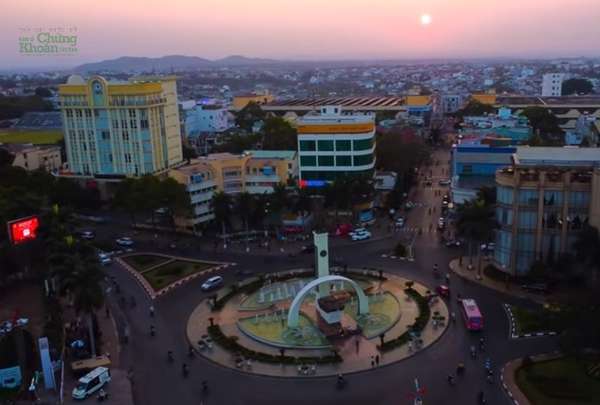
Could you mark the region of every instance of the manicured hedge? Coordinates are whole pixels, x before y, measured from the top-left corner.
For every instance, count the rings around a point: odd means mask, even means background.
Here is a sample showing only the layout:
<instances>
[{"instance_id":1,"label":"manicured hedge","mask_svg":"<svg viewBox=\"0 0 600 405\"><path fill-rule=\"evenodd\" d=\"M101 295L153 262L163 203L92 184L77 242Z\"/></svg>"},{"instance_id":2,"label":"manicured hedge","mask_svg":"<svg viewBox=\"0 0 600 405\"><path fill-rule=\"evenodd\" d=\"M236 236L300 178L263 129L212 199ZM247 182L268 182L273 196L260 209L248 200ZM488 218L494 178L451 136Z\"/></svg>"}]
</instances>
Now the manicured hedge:
<instances>
[{"instance_id":1,"label":"manicured hedge","mask_svg":"<svg viewBox=\"0 0 600 405\"><path fill-rule=\"evenodd\" d=\"M416 302L419 310L419 314L411 328L403 333L398 337L384 342L383 345L378 345L377 348L381 351L388 351L401 346L409 342L410 338L410 332L421 332L426 326L431 314L430 308L426 298L419 294L420 293L412 288L405 289L405 293Z\"/></svg>"},{"instance_id":2,"label":"manicured hedge","mask_svg":"<svg viewBox=\"0 0 600 405\"><path fill-rule=\"evenodd\" d=\"M246 358L267 363L286 364L309 364L313 363L320 364L340 363L342 359L336 351L333 355L318 357L301 357L273 355L252 350L240 345L236 336L231 337L224 334L218 325L214 325L207 328L209 336L213 339L216 344L233 353L236 353Z\"/></svg>"}]
</instances>

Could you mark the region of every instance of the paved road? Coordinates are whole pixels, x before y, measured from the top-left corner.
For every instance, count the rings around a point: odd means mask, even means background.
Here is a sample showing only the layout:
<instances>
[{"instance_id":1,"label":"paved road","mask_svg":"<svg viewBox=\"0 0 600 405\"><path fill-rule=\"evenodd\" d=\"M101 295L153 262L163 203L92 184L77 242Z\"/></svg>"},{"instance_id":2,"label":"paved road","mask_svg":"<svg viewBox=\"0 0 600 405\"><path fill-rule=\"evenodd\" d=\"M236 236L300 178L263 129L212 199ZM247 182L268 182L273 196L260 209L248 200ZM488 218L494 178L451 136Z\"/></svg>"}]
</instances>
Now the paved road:
<instances>
[{"instance_id":1,"label":"paved road","mask_svg":"<svg viewBox=\"0 0 600 405\"><path fill-rule=\"evenodd\" d=\"M413 379L417 377L426 391L424 404L475 404L478 391L485 390L489 404L509 404L508 399L501 390L498 380L491 384L486 383L483 365L484 357L490 357L497 376L499 366L515 357L554 350L556 346L555 338L539 338L515 341L508 340L508 323L501 303L517 303L516 299L454 277L451 282L452 293L460 292L463 297L472 297L477 300L485 317L486 352L475 361L469 358L469 345L477 345L480 335L468 333L461 322L451 326L439 342L415 356L397 364L347 377L349 383L344 390L336 390L334 378L308 380L282 379L252 376L218 366L199 358L190 360L186 357L187 349L184 332L187 319L192 310L206 295L199 291L199 281L192 282L161 298L154 304L157 310L156 317L151 319L148 313L149 302L137 284L126 272L114 265L107 269L116 278L124 294L136 296L137 307L126 312L123 321L131 326L132 340L122 350L122 362L125 367L132 366L135 372L134 396L137 404L152 405L176 404L180 405L217 404L335 404L412 404ZM356 267L366 266L379 268L435 286L431 270L434 263L439 263L441 270L457 252L448 249L439 244L436 234L426 232L416 237L415 250L417 260L413 263L381 258L382 254L390 252L395 244L393 239L333 248L331 253ZM310 255L299 256L293 260L286 257L265 257L258 252L251 255L215 253L210 249L204 251L191 247L187 253L200 258L233 261L240 265L223 272L227 280L233 280L236 269L246 269L256 272L269 272L312 265ZM427 227L430 222L437 222L437 215L428 216L428 206L412 209L409 214L407 227ZM413 198L439 208L441 197L436 196L432 188L419 188ZM446 379L460 361L465 361L467 371L454 388L448 385ZM181 375L182 360L190 365L191 373L186 380ZM433 166L435 178L447 177L441 171L448 165ZM165 353L170 349L175 352L176 360L174 364L168 364ZM436 152L436 159L443 163L447 162L447 152ZM149 327L151 323L157 326L157 337L149 338ZM200 382L208 379L209 394L203 395ZM458 313L455 300L450 308Z\"/></svg>"}]
</instances>

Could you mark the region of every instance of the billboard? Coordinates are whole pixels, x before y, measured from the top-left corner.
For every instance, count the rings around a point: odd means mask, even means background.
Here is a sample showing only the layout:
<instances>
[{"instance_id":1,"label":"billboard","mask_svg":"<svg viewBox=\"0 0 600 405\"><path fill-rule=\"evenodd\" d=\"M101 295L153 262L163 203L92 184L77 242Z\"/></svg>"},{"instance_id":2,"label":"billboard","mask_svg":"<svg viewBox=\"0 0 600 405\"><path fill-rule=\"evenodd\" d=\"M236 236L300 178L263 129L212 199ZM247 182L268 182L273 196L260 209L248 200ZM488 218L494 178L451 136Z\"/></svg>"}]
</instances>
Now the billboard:
<instances>
[{"instance_id":1,"label":"billboard","mask_svg":"<svg viewBox=\"0 0 600 405\"><path fill-rule=\"evenodd\" d=\"M33 216L29 217L23 218L7 222L9 239L14 246L15 245L31 241L36 239L39 226L39 220L37 216Z\"/></svg>"}]
</instances>

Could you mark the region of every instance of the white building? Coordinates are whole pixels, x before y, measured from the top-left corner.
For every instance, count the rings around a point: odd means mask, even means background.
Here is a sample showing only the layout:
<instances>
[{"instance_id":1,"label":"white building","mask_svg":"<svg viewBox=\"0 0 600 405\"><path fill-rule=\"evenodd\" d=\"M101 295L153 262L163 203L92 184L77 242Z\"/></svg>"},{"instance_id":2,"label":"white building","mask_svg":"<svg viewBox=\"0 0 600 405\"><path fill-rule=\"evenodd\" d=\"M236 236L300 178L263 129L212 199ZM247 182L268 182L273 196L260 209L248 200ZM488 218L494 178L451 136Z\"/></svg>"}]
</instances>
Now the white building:
<instances>
[{"instance_id":1,"label":"white building","mask_svg":"<svg viewBox=\"0 0 600 405\"><path fill-rule=\"evenodd\" d=\"M179 103L182 120L182 124L184 128L184 136L195 138L201 133L218 133L223 132L230 128L231 124L229 120L229 114L226 108L217 104L203 104L192 101L184 101Z\"/></svg>"},{"instance_id":2,"label":"white building","mask_svg":"<svg viewBox=\"0 0 600 405\"><path fill-rule=\"evenodd\" d=\"M549 73L543 75L542 84L542 96L561 96L562 92L562 84L565 75L562 73Z\"/></svg>"}]
</instances>

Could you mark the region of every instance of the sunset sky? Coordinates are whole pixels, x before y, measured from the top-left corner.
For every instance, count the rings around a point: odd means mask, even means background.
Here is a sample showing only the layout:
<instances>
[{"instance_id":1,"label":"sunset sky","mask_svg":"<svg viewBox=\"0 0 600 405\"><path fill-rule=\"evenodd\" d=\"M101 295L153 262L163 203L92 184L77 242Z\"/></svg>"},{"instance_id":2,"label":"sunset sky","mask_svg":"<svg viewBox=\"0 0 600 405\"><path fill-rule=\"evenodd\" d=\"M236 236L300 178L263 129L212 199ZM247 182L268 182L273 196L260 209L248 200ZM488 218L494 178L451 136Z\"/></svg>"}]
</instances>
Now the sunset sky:
<instances>
[{"instance_id":1,"label":"sunset sky","mask_svg":"<svg viewBox=\"0 0 600 405\"><path fill-rule=\"evenodd\" d=\"M33 66L67 66L121 56L161 56L171 54L194 55L213 59L233 54L284 59L356 59L383 58L387 59L426 58L600 56L600 0L276 0L5 0L3 4L0 32L0 69ZM78 37L77 54L68 56L25 56L19 53L19 39L24 29L46 28L50 27L76 27ZM430 15L430 24L422 24L423 16Z\"/></svg>"}]
</instances>

